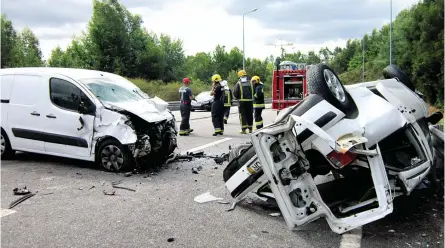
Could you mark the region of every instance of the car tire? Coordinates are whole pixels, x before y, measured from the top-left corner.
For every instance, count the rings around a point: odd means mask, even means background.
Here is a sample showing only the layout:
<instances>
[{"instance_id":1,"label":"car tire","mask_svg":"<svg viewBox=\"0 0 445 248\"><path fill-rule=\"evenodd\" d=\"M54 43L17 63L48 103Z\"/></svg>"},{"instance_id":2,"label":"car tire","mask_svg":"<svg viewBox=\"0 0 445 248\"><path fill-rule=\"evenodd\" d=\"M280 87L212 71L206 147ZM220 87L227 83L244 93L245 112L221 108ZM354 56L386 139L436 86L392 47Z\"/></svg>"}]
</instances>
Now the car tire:
<instances>
[{"instance_id":1,"label":"car tire","mask_svg":"<svg viewBox=\"0 0 445 248\"><path fill-rule=\"evenodd\" d=\"M5 131L2 128L1 133L1 160L8 160L13 158L15 154L15 152L16 151L12 150L9 139Z\"/></svg>"},{"instance_id":2,"label":"car tire","mask_svg":"<svg viewBox=\"0 0 445 248\"><path fill-rule=\"evenodd\" d=\"M388 66L384 68L382 73L384 78L387 79L397 78L398 80L410 89L410 90L415 91L415 88L408 76L398 67L397 66L392 64L393 65L388 65Z\"/></svg>"},{"instance_id":3,"label":"car tire","mask_svg":"<svg viewBox=\"0 0 445 248\"><path fill-rule=\"evenodd\" d=\"M124 171L130 167L131 163L128 148L125 147L116 140L114 139L107 139L101 142L96 152L96 164L103 170L113 172L119 172Z\"/></svg>"},{"instance_id":4,"label":"car tire","mask_svg":"<svg viewBox=\"0 0 445 248\"><path fill-rule=\"evenodd\" d=\"M307 75L307 82L309 90L312 94L316 94L321 96L328 102L340 110L346 113L350 111L353 105L353 101L343 85L337 75L330 67L325 64L318 64L313 66L308 70Z\"/></svg>"}]
</instances>

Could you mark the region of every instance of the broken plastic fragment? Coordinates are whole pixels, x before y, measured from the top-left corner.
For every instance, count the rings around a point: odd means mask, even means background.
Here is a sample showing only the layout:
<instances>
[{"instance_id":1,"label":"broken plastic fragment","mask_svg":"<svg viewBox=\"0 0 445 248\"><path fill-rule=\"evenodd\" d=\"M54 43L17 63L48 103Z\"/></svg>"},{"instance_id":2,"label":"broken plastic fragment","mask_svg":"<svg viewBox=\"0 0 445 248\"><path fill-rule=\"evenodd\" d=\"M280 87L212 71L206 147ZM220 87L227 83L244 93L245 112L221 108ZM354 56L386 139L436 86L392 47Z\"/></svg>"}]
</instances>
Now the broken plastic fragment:
<instances>
[{"instance_id":1,"label":"broken plastic fragment","mask_svg":"<svg viewBox=\"0 0 445 248\"><path fill-rule=\"evenodd\" d=\"M199 203L204 203L213 201L222 200L224 199L222 198L218 198L210 194L210 192L205 192L207 193L204 193L195 197L194 200L195 201Z\"/></svg>"},{"instance_id":2,"label":"broken plastic fragment","mask_svg":"<svg viewBox=\"0 0 445 248\"><path fill-rule=\"evenodd\" d=\"M30 193L30 192L25 185L23 188L14 188L13 191L14 195L25 195Z\"/></svg>"},{"instance_id":3,"label":"broken plastic fragment","mask_svg":"<svg viewBox=\"0 0 445 248\"><path fill-rule=\"evenodd\" d=\"M272 217L277 217L281 216L281 213L272 213L268 215Z\"/></svg>"}]
</instances>

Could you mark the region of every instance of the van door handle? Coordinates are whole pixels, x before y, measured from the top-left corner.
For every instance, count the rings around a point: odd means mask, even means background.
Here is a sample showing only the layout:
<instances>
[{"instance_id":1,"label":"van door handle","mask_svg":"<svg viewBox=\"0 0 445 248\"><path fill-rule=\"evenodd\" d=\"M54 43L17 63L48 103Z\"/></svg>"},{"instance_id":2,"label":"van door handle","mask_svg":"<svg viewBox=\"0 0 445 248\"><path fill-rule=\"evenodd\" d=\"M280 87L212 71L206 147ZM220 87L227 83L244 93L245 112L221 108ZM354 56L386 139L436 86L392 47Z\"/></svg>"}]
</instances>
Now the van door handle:
<instances>
[{"instance_id":1,"label":"van door handle","mask_svg":"<svg viewBox=\"0 0 445 248\"><path fill-rule=\"evenodd\" d=\"M36 116L40 116L40 113L39 113L35 111L34 110L31 114L30 112L31 115Z\"/></svg>"},{"instance_id":2,"label":"van door handle","mask_svg":"<svg viewBox=\"0 0 445 248\"><path fill-rule=\"evenodd\" d=\"M55 118L57 117L52 114L50 114L45 116L48 118Z\"/></svg>"}]
</instances>

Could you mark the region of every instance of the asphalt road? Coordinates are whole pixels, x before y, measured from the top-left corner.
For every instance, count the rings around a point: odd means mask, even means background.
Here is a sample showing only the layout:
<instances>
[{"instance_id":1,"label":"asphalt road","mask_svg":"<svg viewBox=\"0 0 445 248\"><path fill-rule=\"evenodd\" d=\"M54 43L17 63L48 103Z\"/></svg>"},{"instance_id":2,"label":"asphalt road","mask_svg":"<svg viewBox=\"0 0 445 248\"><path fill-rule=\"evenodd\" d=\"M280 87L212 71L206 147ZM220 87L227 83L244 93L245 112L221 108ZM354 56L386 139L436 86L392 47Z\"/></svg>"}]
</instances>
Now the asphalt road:
<instances>
[{"instance_id":1,"label":"asphalt road","mask_svg":"<svg viewBox=\"0 0 445 248\"><path fill-rule=\"evenodd\" d=\"M23 153L19 153L13 161L1 161L1 247L214 247L361 247L443 247L443 198L420 192L402 202L403 212L365 226L352 236L334 234L323 219L304 226L298 231L289 231L282 217L272 217L268 214L280 211L254 200L243 201L234 211L226 212L230 205L214 202L199 204L193 200L195 196L208 192L227 201L232 201L222 182L222 170L226 164L218 166L212 159L197 159L191 162L176 162L154 174L133 174L130 178L120 174L108 173L92 168L92 164L80 161ZM209 112L193 112L191 123L194 132L188 137L179 137L179 150L183 152L199 147L207 154L220 154L228 151L228 146L249 140L248 135L238 134L239 126L237 112L234 107L223 136L212 137L213 130ZM6 210L10 202L18 198L12 192L14 188L26 185L31 191L38 191L37 195L16 206L11 213ZM119 189L111 197L102 192L113 190L111 183L122 180L120 186L131 188L136 192ZM263 115L266 124L273 121L277 113L267 109ZM191 167L201 165L202 169L199 174L192 174ZM211 144L223 139L227 140L215 145ZM178 125L180 121L180 114L176 112Z\"/></svg>"}]
</instances>

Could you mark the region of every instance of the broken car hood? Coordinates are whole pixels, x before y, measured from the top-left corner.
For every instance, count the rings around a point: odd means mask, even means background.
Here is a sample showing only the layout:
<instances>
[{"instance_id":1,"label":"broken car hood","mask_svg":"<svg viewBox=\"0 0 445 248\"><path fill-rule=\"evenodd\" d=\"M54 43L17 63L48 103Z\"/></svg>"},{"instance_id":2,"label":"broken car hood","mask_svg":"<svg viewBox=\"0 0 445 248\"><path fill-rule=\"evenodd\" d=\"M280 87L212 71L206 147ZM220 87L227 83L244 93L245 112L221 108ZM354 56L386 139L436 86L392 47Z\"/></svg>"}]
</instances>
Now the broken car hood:
<instances>
[{"instance_id":1,"label":"broken car hood","mask_svg":"<svg viewBox=\"0 0 445 248\"><path fill-rule=\"evenodd\" d=\"M108 102L106 103L110 105L127 111L140 117L148 122L157 122L165 120L170 120L174 118L168 109L168 103L157 97L153 98L147 99L137 101L113 103Z\"/></svg>"}]
</instances>

